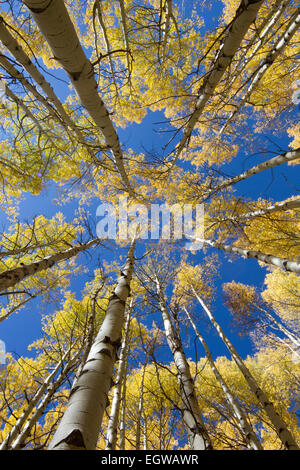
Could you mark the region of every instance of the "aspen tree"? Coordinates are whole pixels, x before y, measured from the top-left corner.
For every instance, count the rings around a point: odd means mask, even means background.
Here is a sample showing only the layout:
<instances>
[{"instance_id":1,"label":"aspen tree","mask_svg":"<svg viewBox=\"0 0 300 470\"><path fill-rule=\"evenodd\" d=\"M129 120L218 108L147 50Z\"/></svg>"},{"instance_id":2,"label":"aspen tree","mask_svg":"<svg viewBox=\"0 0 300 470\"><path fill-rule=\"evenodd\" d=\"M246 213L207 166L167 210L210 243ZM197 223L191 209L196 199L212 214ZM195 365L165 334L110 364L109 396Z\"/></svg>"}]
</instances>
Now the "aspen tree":
<instances>
[{"instance_id":1,"label":"aspen tree","mask_svg":"<svg viewBox=\"0 0 300 470\"><path fill-rule=\"evenodd\" d=\"M117 441L117 434L118 428L120 407L121 401L121 393L122 387L124 383L127 360L129 341L130 322L132 314L133 306L133 300L132 298L125 314L125 318L124 335L122 343L121 348L119 359L119 365L116 377L112 403L106 436L106 450L115 450Z\"/></svg>"},{"instance_id":2,"label":"aspen tree","mask_svg":"<svg viewBox=\"0 0 300 470\"><path fill-rule=\"evenodd\" d=\"M208 436L195 393L194 386L194 382L191 376L189 366L184 353L180 339L176 336L165 301L160 282L157 275L155 279L157 293L165 330L167 341L174 358L178 373L178 378L183 406L182 414L188 437L191 450L207 450L211 449L210 437Z\"/></svg>"},{"instance_id":3,"label":"aspen tree","mask_svg":"<svg viewBox=\"0 0 300 470\"><path fill-rule=\"evenodd\" d=\"M239 355L231 342L225 334L213 315L194 288L191 286L193 293L217 331L220 337L228 349L237 365L241 371L251 390L254 394L269 418L273 425L275 430L285 449L290 450L299 450L300 448L283 420L277 412L272 404L264 392L259 386L242 359Z\"/></svg>"},{"instance_id":4,"label":"aspen tree","mask_svg":"<svg viewBox=\"0 0 300 470\"><path fill-rule=\"evenodd\" d=\"M191 317L187 309L184 307L185 313L205 351L208 361L214 373L217 380L220 384L227 400L237 420L241 433L245 440L249 448L255 450L263 450L262 446L256 435L248 421L246 416L239 404L238 401L230 389L223 377L220 373L215 364L208 346L205 340L199 331Z\"/></svg>"},{"instance_id":5,"label":"aspen tree","mask_svg":"<svg viewBox=\"0 0 300 470\"><path fill-rule=\"evenodd\" d=\"M0 291L2 291L17 284L27 277L35 274L44 270L50 269L54 265L60 261L69 259L75 256L79 253L88 249L94 245L99 244L100 240L98 238L84 244L78 245L67 250L59 252L53 255L48 256L38 261L22 266L9 270L5 271L0 274Z\"/></svg>"},{"instance_id":6,"label":"aspen tree","mask_svg":"<svg viewBox=\"0 0 300 470\"><path fill-rule=\"evenodd\" d=\"M67 73L79 97L82 104L86 109L103 134L109 148L111 148L115 158L115 162L125 186L130 195L134 197L135 193L131 186L123 164L123 155L118 136L115 130L107 110L97 91L97 83L94 77L93 66L87 58L77 36L75 29L64 4L63 0L45 0L41 4L40 0L25 0L25 4L31 12L40 30L45 37L56 59L61 65Z\"/></svg>"},{"instance_id":7,"label":"aspen tree","mask_svg":"<svg viewBox=\"0 0 300 470\"><path fill-rule=\"evenodd\" d=\"M120 345L124 318L125 303L130 293L130 282L132 278L135 240L130 247L126 262L109 302L104 320L90 351L86 362L71 392L66 410L48 449L59 450L94 450L96 446L104 411L107 405L108 395L111 384L117 351Z\"/></svg>"}]
</instances>

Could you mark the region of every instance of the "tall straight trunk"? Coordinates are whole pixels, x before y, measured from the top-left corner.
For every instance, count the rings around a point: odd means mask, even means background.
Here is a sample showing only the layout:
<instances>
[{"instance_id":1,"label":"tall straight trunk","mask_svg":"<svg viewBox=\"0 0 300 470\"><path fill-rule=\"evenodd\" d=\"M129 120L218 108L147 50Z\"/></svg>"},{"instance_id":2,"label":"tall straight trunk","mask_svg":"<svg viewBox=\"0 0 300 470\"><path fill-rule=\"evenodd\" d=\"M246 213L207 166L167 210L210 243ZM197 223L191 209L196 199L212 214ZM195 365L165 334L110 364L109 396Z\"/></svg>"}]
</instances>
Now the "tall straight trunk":
<instances>
[{"instance_id":1,"label":"tall straight trunk","mask_svg":"<svg viewBox=\"0 0 300 470\"><path fill-rule=\"evenodd\" d=\"M24 428L20 431L17 437L11 445L11 450L18 450L23 448L26 444L26 439L30 434L32 429L36 424L50 402L53 396L62 384L66 378L67 373L71 370L78 357L79 353L72 358L68 361L58 376L47 387L47 391L43 397L41 401L36 408L25 424Z\"/></svg>"},{"instance_id":2,"label":"tall straight trunk","mask_svg":"<svg viewBox=\"0 0 300 470\"><path fill-rule=\"evenodd\" d=\"M245 414L240 406L238 401L231 391L229 387L221 374L217 368L211 354L208 346L202 335L201 335L191 317L187 309L184 306L184 310L195 332L205 351L207 359L215 376L223 391L227 401L233 413L237 420L238 427L247 445L250 449L257 450L264 450L254 431L249 423Z\"/></svg>"},{"instance_id":3,"label":"tall straight trunk","mask_svg":"<svg viewBox=\"0 0 300 470\"><path fill-rule=\"evenodd\" d=\"M216 329L220 337L228 349L231 355L244 377L249 386L250 389L256 397L265 413L266 413L275 429L278 436L286 450L300 450L300 449L295 439L287 427L286 424L276 411L273 404L269 400L269 399L263 390L259 386L239 355L231 342L225 334L213 315L199 295L197 293L193 287L192 288L195 296L210 320Z\"/></svg>"},{"instance_id":4,"label":"tall straight trunk","mask_svg":"<svg viewBox=\"0 0 300 470\"><path fill-rule=\"evenodd\" d=\"M172 15L173 6L172 4L172 0L165 0L164 6L163 9L164 13L164 17L162 26L161 30L162 34L161 42L162 40L162 64L164 64L166 56L166 51L168 38L170 27L170 23Z\"/></svg>"},{"instance_id":5,"label":"tall straight trunk","mask_svg":"<svg viewBox=\"0 0 300 470\"><path fill-rule=\"evenodd\" d=\"M274 266L279 267L285 271L290 272L295 272L296 274L300 274L300 263L288 259L282 258L276 256L263 253L259 251L249 250L237 247L232 245L228 245L210 240L203 239L191 237L187 235L186 236L190 239L221 249L229 253L239 254L246 258L253 258L263 262Z\"/></svg>"},{"instance_id":6,"label":"tall straight trunk","mask_svg":"<svg viewBox=\"0 0 300 470\"><path fill-rule=\"evenodd\" d=\"M223 181L215 186L211 193L215 193L220 190L237 183L246 179L265 170L269 169L284 163L293 161L300 158L300 148L293 150L289 150L264 162L263 162L236 176Z\"/></svg>"},{"instance_id":7,"label":"tall straight trunk","mask_svg":"<svg viewBox=\"0 0 300 470\"><path fill-rule=\"evenodd\" d=\"M71 346L66 352L53 370L48 376L28 404L18 419L13 427L9 432L7 436L0 446L0 450L4 450L10 448L12 443L18 436L21 432L21 430L32 411L36 406L43 396L47 390L54 379L61 368L63 369L60 375L63 373L63 379L65 376L66 370L75 362L76 356L68 360L65 367L62 366L71 352Z\"/></svg>"},{"instance_id":8,"label":"tall straight trunk","mask_svg":"<svg viewBox=\"0 0 300 470\"><path fill-rule=\"evenodd\" d=\"M117 352L121 343L125 307L126 301L130 293L130 285L133 269L133 257L135 242L133 241L130 247L127 259L107 307L105 318L91 349L86 362L76 383L71 392L65 413L49 446L50 450L92 450L96 448L98 438L104 412L107 406L108 394L112 381L114 365L117 357Z\"/></svg>"},{"instance_id":9,"label":"tall straight trunk","mask_svg":"<svg viewBox=\"0 0 300 470\"><path fill-rule=\"evenodd\" d=\"M120 424L119 443L119 450L125 450L125 442L126 420L126 397L127 387L126 380L123 381L121 400ZM127 376L128 364L128 354L126 357L125 371L124 373L125 377Z\"/></svg>"},{"instance_id":10,"label":"tall straight trunk","mask_svg":"<svg viewBox=\"0 0 300 470\"><path fill-rule=\"evenodd\" d=\"M95 244L101 242L98 238L84 244L78 245L74 247L64 251L59 252L53 255L48 256L38 261L9 270L5 271L0 274L0 292L20 282L25 278L52 267L60 261L69 259L75 256L79 253L88 249Z\"/></svg>"},{"instance_id":11,"label":"tall straight trunk","mask_svg":"<svg viewBox=\"0 0 300 470\"><path fill-rule=\"evenodd\" d=\"M131 196L135 197L135 193L130 184L123 163L123 156L118 136L105 106L97 91L97 83L94 76L94 70L93 66L86 56L78 38L76 31L65 6L63 0L23 0L23 2L28 8L50 47L56 60L63 68L68 75L73 86L83 106L87 111L104 136L107 146L112 149L115 161L117 167L126 189Z\"/></svg>"},{"instance_id":12,"label":"tall straight trunk","mask_svg":"<svg viewBox=\"0 0 300 470\"><path fill-rule=\"evenodd\" d=\"M91 300L91 309L87 324L87 334L84 343L83 353L80 359L79 365L74 376L73 384L72 385L72 389L75 387L78 379L86 362L89 353L93 343L94 337L94 327L96 315L96 305L97 297L101 288L95 292L95 294Z\"/></svg>"},{"instance_id":13,"label":"tall straight trunk","mask_svg":"<svg viewBox=\"0 0 300 470\"><path fill-rule=\"evenodd\" d=\"M131 299L130 304L126 311L125 318L124 337L122 342L118 370L116 378L111 409L110 416L107 429L106 440L106 450L115 450L117 441L117 436L120 410L122 385L123 385L125 377L125 373L127 362L128 351L129 345L129 338L130 324L133 306L133 299Z\"/></svg>"},{"instance_id":14,"label":"tall straight trunk","mask_svg":"<svg viewBox=\"0 0 300 470\"><path fill-rule=\"evenodd\" d=\"M193 130L201 115L206 104L213 94L217 86L220 82L226 70L231 63L234 56L246 34L251 24L254 20L263 1L259 0L242 0L228 29L223 43L210 69L206 75L198 96L195 108L187 124L183 135L176 149L176 155L174 161L178 158L189 139Z\"/></svg>"},{"instance_id":15,"label":"tall straight trunk","mask_svg":"<svg viewBox=\"0 0 300 470\"><path fill-rule=\"evenodd\" d=\"M174 359L178 374L178 379L182 403L181 411L191 450L207 450L212 449L210 439L205 426L195 392L194 381L192 378L189 366L182 345L180 338L176 336L165 301L164 295L158 278L156 276L156 286L158 298L165 330L166 338Z\"/></svg>"},{"instance_id":16,"label":"tall straight trunk","mask_svg":"<svg viewBox=\"0 0 300 470\"><path fill-rule=\"evenodd\" d=\"M140 450L141 444L141 433L142 419L144 411L144 383L146 370L148 362L148 357L147 352L145 355L143 368L142 373L140 388L139 398L138 405L137 421L136 434L136 441L135 448L136 450Z\"/></svg>"},{"instance_id":17,"label":"tall straight trunk","mask_svg":"<svg viewBox=\"0 0 300 470\"><path fill-rule=\"evenodd\" d=\"M242 97L240 101L235 107L234 111L232 112L218 134L222 134L225 130L234 117L249 98L258 85L263 76L266 72L271 66L279 55L282 54L286 47L289 43L292 38L298 30L300 21L300 8L297 8L295 12L292 16L289 22L287 29L280 37L276 43L263 61L252 75L251 82L246 91Z\"/></svg>"}]
</instances>

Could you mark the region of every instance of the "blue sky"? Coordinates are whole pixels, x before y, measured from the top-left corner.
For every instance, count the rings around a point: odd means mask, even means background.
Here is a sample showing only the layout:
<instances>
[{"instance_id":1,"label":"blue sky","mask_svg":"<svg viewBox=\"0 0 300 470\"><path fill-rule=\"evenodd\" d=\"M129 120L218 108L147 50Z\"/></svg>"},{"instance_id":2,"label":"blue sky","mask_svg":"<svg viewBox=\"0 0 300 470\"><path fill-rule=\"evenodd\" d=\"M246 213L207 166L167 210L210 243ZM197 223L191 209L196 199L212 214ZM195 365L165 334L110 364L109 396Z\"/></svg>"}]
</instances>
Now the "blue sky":
<instances>
[{"instance_id":1,"label":"blue sky","mask_svg":"<svg viewBox=\"0 0 300 470\"><path fill-rule=\"evenodd\" d=\"M216 300L213 307L218 321L229 335L243 357L252 352L252 345L248 338L241 338L231 330L229 313L223 305L221 291L221 283L234 281L256 285L259 289L263 289L263 283L266 270L260 267L256 261L237 258L232 262L226 254L219 253L221 264L221 278L217 280L217 289ZM299 191L299 179L297 168L282 165L272 170L268 170L263 172L235 185L235 195L256 199L260 197L266 198L271 197L279 202ZM27 350L27 346L41 335L41 309L40 300L31 302L29 307L23 310L18 314L14 314L0 325L0 339L4 341L8 352L12 352L18 355L32 355ZM166 120L161 112L149 112L141 124L132 124L126 130L118 129L120 140L124 148L132 148L139 153L144 148L150 151L154 150L162 156L161 148L171 135L157 132L164 126L156 123ZM55 186L49 186L38 196L28 195L22 203L20 213L21 219L31 221L35 215L43 214L49 219L58 211L63 212L68 220L72 220L77 204L73 202L63 207L56 207L52 200L56 194ZM274 155L271 154L258 154L251 156L247 155L247 149L241 148L239 154L231 163L221 169L232 175L238 174L242 171ZM288 149L289 140L285 134L281 135L269 133L264 136L254 136L260 138L265 148L275 151L276 146L270 142L269 138L283 149ZM214 24L220 10L220 2L214 2L212 8L204 11L205 23L204 27L208 29ZM214 333L210 332L208 336L208 342L213 352L214 357L228 353ZM67 86L48 76L48 80L52 83L57 93L63 100L66 96ZM78 299L86 279L85 275L72 280L72 288ZM183 330L185 336L188 356L194 357L193 346L194 335ZM113 252L100 248L99 253L101 260L111 261L113 257L118 258L119 250ZM95 200L89 210L96 222L96 209L99 202ZM137 253L139 257L147 248L147 242L139 244ZM202 256L202 252L195 255L190 255L190 260L196 263ZM78 257L78 262L87 263L87 257L82 254ZM296 108L289 111L296 117L297 113ZM188 7L186 3L185 15L189 15ZM95 264L89 261L91 272ZM59 76L65 78L64 72L59 72ZM126 249L122 247L121 252L126 255ZM54 307L50 305L48 308L49 312Z\"/></svg>"}]
</instances>

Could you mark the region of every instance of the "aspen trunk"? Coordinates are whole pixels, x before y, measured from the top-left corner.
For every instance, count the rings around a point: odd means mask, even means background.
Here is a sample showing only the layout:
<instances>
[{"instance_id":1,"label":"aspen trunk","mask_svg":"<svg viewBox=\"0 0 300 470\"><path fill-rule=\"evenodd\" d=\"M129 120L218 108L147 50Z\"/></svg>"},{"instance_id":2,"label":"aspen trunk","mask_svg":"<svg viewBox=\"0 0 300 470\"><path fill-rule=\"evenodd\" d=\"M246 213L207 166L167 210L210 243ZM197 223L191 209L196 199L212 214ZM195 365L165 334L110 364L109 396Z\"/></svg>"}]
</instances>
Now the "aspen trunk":
<instances>
[{"instance_id":1,"label":"aspen trunk","mask_svg":"<svg viewBox=\"0 0 300 470\"><path fill-rule=\"evenodd\" d=\"M111 409L110 416L107 429L106 440L106 450L115 450L117 441L117 434L118 430L119 416L121 401L121 393L125 375L125 369L126 369L129 341L130 322L132 313L133 305L132 298L126 313L125 318L124 337L122 343L119 362L119 366L116 378L114 391Z\"/></svg>"},{"instance_id":2,"label":"aspen trunk","mask_svg":"<svg viewBox=\"0 0 300 470\"><path fill-rule=\"evenodd\" d=\"M64 122L79 135L74 122L71 119L64 109L62 104L54 92L50 84L45 79L36 67L20 45L11 34L2 17L0 17L0 40L7 48L12 55L24 68L27 72L40 87L46 95L51 103L54 105L60 117L60 123L62 126ZM27 87L28 82L23 79L17 70L17 76L14 72L14 70L11 65L7 71L13 75L16 78L25 86ZM40 93L38 98L31 85L27 89L46 106L50 110L49 105ZM2 61L6 59L3 57Z\"/></svg>"},{"instance_id":3,"label":"aspen trunk","mask_svg":"<svg viewBox=\"0 0 300 470\"><path fill-rule=\"evenodd\" d=\"M164 19L163 24L161 29L162 31L162 64L164 64L166 56L166 51L169 32L170 26L170 22L172 14L173 5L172 4L172 0L165 0L165 3L163 8L164 12Z\"/></svg>"},{"instance_id":4,"label":"aspen trunk","mask_svg":"<svg viewBox=\"0 0 300 470\"><path fill-rule=\"evenodd\" d=\"M191 376L190 369L183 350L180 338L176 337L169 313L165 303L164 296L158 279L156 277L156 285L159 302L167 340L170 349L173 355L178 374L178 379L182 402L182 408L181 410L185 427L187 432L189 442L191 450L207 450L212 449L210 439L204 424L198 402L195 393L194 382Z\"/></svg>"},{"instance_id":5,"label":"aspen trunk","mask_svg":"<svg viewBox=\"0 0 300 470\"><path fill-rule=\"evenodd\" d=\"M21 430L30 414L35 407L43 396L53 380L59 371L63 366L66 359L70 354L71 348L63 355L63 356L54 369L48 376L28 404L28 405L16 422L14 426L0 446L0 450L5 450L11 447L11 444L15 438L16 439L21 432ZM68 361L66 366L63 369L64 372L73 364L76 358L74 357L73 359Z\"/></svg>"},{"instance_id":6,"label":"aspen trunk","mask_svg":"<svg viewBox=\"0 0 300 470\"><path fill-rule=\"evenodd\" d=\"M55 380L46 387L48 390L37 407L34 412L29 418L24 427L18 435L14 442L12 443L11 448L13 450L18 450L23 448L26 444L26 439L30 434L32 429L36 424L50 402L54 394L62 384L67 374L73 366L79 354L76 354L72 359L67 362L63 369Z\"/></svg>"},{"instance_id":7,"label":"aspen trunk","mask_svg":"<svg viewBox=\"0 0 300 470\"><path fill-rule=\"evenodd\" d=\"M122 391L121 402L120 423L119 444L119 449L121 450L125 450L125 440L126 420L126 390L127 392L126 385L126 380L123 381ZM126 378L128 366L128 354L126 357L125 371L124 374Z\"/></svg>"},{"instance_id":8,"label":"aspen trunk","mask_svg":"<svg viewBox=\"0 0 300 470\"><path fill-rule=\"evenodd\" d=\"M80 245L74 247L64 251L59 252L53 255L48 256L38 261L9 270L5 271L0 274L0 292L20 282L25 278L47 269L51 268L54 265L60 261L69 259L75 256L79 253L88 249L95 244L100 242L100 239L97 238L87 243Z\"/></svg>"},{"instance_id":9,"label":"aspen trunk","mask_svg":"<svg viewBox=\"0 0 300 470\"><path fill-rule=\"evenodd\" d=\"M282 212L286 211L300 208L300 198L299 198L288 201L285 201L277 203L268 207L264 209L261 209L246 213L233 218L231 219L248 219L261 216L267 215L276 212Z\"/></svg>"},{"instance_id":10,"label":"aspen trunk","mask_svg":"<svg viewBox=\"0 0 300 470\"><path fill-rule=\"evenodd\" d=\"M276 411L273 405L269 400L267 396L259 386L239 355L231 342L224 333L220 326L215 319L211 312L197 293L193 287L192 289L194 294L210 320L216 329L220 337L228 349L232 357L243 375L251 390L256 397L265 412L269 418L279 438L287 450L300 450L298 445L293 436L286 426L286 424Z\"/></svg>"},{"instance_id":11,"label":"aspen trunk","mask_svg":"<svg viewBox=\"0 0 300 470\"><path fill-rule=\"evenodd\" d=\"M242 41L246 34L251 24L255 19L257 13L263 2L260 0L250 0L248 1L242 1L236 12L236 14L228 30L223 43L210 70L207 74L199 93L195 108L187 124L181 140L176 149L176 159L178 158L189 139L194 128L197 123L206 103L212 96L217 86L220 82L226 70L232 62L233 57L240 46Z\"/></svg>"},{"instance_id":12,"label":"aspen trunk","mask_svg":"<svg viewBox=\"0 0 300 470\"><path fill-rule=\"evenodd\" d=\"M204 239L189 237L191 236L186 235L187 237L219 249L221 249L229 253L239 254L246 258L253 258L263 262L274 266L279 267L285 271L290 272L295 272L296 274L300 274L300 263L288 259L280 258L276 256L266 254L258 251L250 250L245 249L230 245L227 245L222 243Z\"/></svg>"},{"instance_id":13,"label":"aspen trunk","mask_svg":"<svg viewBox=\"0 0 300 470\"><path fill-rule=\"evenodd\" d=\"M148 361L148 357L146 353L145 357L142 374L140 389L138 407L137 419L136 438L135 450L140 450L141 444L141 434L142 418L144 410L144 384L146 369Z\"/></svg>"},{"instance_id":14,"label":"aspen trunk","mask_svg":"<svg viewBox=\"0 0 300 470\"><path fill-rule=\"evenodd\" d=\"M237 183L246 179L265 170L269 169L284 163L293 161L300 158L300 148L295 149L287 151L266 161L259 164L240 174L236 176L226 180L216 185L212 192L214 193L220 190Z\"/></svg>"},{"instance_id":15,"label":"aspen trunk","mask_svg":"<svg viewBox=\"0 0 300 470\"><path fill-rule=\"evenodd\" d=\"M248 448L255 450L263 450L262 446L256 435L248 421L246 416L232 392L221 374L217 368L215 364L207 344L203 337L198 330L189 313L184 306L184 310L195 332L205 351L207 359L215 376L223 391L227 401L235 417L236 417L241 434L245 440Z\"/></svg>"},{"instance_id":16,"label":"aspen trunk","mask_svg":"<svg viewBox=\"0 0 300 470\"><path fill-rule=\"evenodd\" d=\"M121 273L108 305L105 318L91 349L86 362L76 383L71 392L67 408L49 447L52 450L92 450L96 448L98 438L104 412L107 406L108 394L111 385L113 374L113 369L116 359L118 348L120 347L124 317L125 304L130 292L130 285L133 269L133 255L135 242L132 242L124 268Z\"/></svg>"},{"instance_id":17,"label":"aspen trunk","mask_svg":"<svg viewBox=\"0 0 300 470\"><path fill-rule=\"evenodd\" d=\"M225 130L234 117L249 98L251 94L255 89L265 73L271 66L274 62L277 57L281 54L289 43L291 39L297 31L299 27L300 19L300 8L297 8L296 12L292 16L289 22L287 30L281 36L277 42L273 47L272 51L268 53L265 59L259 66L253 74L251 79L251 83L240 101L235 107L235 109L230 115L226 122L220 130L219 134L222 134Z\"/></svg>"},{"instance_id":18,"label":"aspen trunk","mask_svg":"<svg viewBox=\"0 0 300 470\"><path fill-rule=\"evenodd\" d=\"M123 156L118 136L105 106L97 91L97 83L94 77L94 70L92 64L87 58L79 41L76 31L65 6L63 0L22 0L28 8L50 47L54 56L68 75L73 86L83 106L87 111L104 136L107 146L112 149L113 154L115 158L115 162L126 189L131 196L135 197L135 194L129 182L123 163Z\"/></svg>"}]
</instances>

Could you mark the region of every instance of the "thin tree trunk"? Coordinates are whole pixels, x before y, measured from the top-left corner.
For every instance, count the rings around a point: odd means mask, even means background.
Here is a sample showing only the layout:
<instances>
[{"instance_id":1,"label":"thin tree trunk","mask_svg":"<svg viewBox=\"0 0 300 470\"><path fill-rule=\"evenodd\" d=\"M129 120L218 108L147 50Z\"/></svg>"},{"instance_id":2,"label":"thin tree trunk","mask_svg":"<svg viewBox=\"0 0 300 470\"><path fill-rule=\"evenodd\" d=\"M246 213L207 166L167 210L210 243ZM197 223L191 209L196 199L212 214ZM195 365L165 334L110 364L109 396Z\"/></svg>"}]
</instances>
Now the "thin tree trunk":
<instances>
[{"instance_id":1,"label":"thin tree trunk","mask_svg":"<svg viewBox=\"0 0 300 470\"><path fill-rule=\"evenodd\" d=\"M21 430L32 411L38 403L45 393L47 389L52 390L49 387L51 383L64 363L66 359L70 354L71 350L71 346L63 356L61 360L57 364L53 371L50 373L41 386L37 391L24 410L21 415L17 420L14 426L9 432L7 436L0 446L0 450L10 449L11 443L21 434ZM76 358L76 356L70 360L68 360L66 365L63 369L62 373L73 364Z\"/></svg>"},{"instance_id":2,"label":"thin tree trunk","mask_svg":"<svg viewBox=\"0 0 300 470\"><path fill-rule=\"evenodd\" d=\"M255 89L259 83L265 73L271 66L274 62L280 53L281 54L289 43L291 39L297 31L299 27L300 19L300 8L299 7L292 16L287 29L281 36L277 42L273 47L272 51L268 53L264 61L261 63L252 76L250 84L239 103L235 107L234 111L232 112L218 134L222 134L225 130L234 117L239 111L244 104L249 98L251 94Z\"/></svg>"},{"instance_id":3,"label":"thin tree trunk","mask_svg":"<svg viewBox=\"0 0 300 470\"><path fill-rule=\"evenodd\" d=\"M119 449L121 450L125 450L125 441L126 419L126 390L127 392L126 380L124 380L123 382L122 391L121 402L120 423L119 444ZM128 364L128 354L126 357L125 371L124 373L125 377L127 376Z\"/></svg>"},{"instance_id":4,"label":"thin tree trunk","mask_svg":"<svg viewBox=\"0 0 300 470\"><path fill-rule=\"evenodd\" d=\"M184 353L180 339L176 336L165 301L163 293L158 278L155 279L156 283L157 293L166 335L166 338L170 349L173 355L178 374L178 379L182 402L182 408L181 410L185 427L187 432L189 442L191 450L207 450L212 449L210 439L204 424L198 402L195 394L194 381L191 376L190 369Z\"/></svg>"},{"instance_id":5,"label":"thin tree trunk","mask_svg":"<svg viewBox=\"0 0 300 470\"><path fill-rule=\"evenodd\" d=\"M265 170L269 169L284 163L289 162L300 159L300 148L293 150L289 150L264 162L263 162L236 176L226 180L220 183L215 186L211 193L215 193L220 190L230 186L246 179Z\"/></svg>"},{"instance_id":6,"label":"thin tree trunk","mask_svg":"<svg viewBox=\"0 0 300 470\"><path fill-rule=\"evenodd\" d=\"M208 346L202 335L201 335L186 308L184 306L184 310L194 330L206 353L206 356L213 372L223 391L227 401L233 413L237 420L239 429L248 447L254 450L263 450L262 446L256 435L248 421L246 416L232 392L221 374L217 368L211 354Z\"/></svg>"},{"instance_id":7,"label":"thin tree trunk","mask_svg":"<svg viewBox=\"0 0 300 470\"><path fill-rule=\"evenodd\" d=\"M264 209L260 209L246 213L247 214L242 214L236 217L231 218L233 219L250 219L256 217L267 215L276 212L282 212L286 211L300 208L300 196L299 198L288 201L279 202Z\"/></svg>"},{"instance_id":8,"label":"thin tree trunk","mask_svg":"<svg viewBox=\"0 0 300 470\"><path fill-rule=\"evenodd\" d=\"M128 32L127 22L126 17L126 13L125 9L124 0L119 0L120 9L121 15L121 22L123 33L124 41L126 49L127 66L128 70L129 78L129 84L131 87L131 72L132 70L130 58L130 50Z\"/></svg>"},{"instance_id":9,"label":"thin tree trunk","mask_svg":"<svg viewBox=\"0 0 300 470\"><path fill-rule=\"evenodd\" d=\"M88 249L95 244L101 242L98 238L91 241L81 245L76 246L67 250L59 252L53 255L48 256L38 261L9 270L5 271L0 274L0 292L20 282L25 278L47 269L51 268L54 265L60 261L69 259L75 256L79 253Z\"/></svg>"},{"instance_id":10,"label":"thin tree trunk","mask_svg":"<svg viewBox=\"0 0 300 470\"><path fill-rule=\"evenodd\" d=\"M164 64L166 56L166 51L169 32L170 26L170 21L172 17L172 8L173 10L172 0L165 0L165 3L163 8L164 14L164 20L161 30L162 28L162 64Z\"/></svg>"},{"instance_id":11,"label":"thin tree trunk","mask_svg":"<svg viewBox=\"0 0 300 470\"><path fill-rule=\"evenodd\" d=\"M231 342L224 333L222 329L208 308L192 286L194 294L210 320L216 329L220 337L228 349L232 357L243 375L251 390L261 405L274 427L279 438L287 450L300 450L299 446L283 420L276 411L273 405L269 400L267 396L259 386L239 355Z\"/></svg>"},{"instance_id":12,"label":"thin tree trunk","mask_svg":"<svg viewBox=\"0 0 300 470\"><path fill-rule=\"evenodd\" d=\"M119 416L121 401L121 396L122 386L124 382L128 351L129 343L129 338L130 324L133 306L133 301L131 298L130 304L126 312L125 317L124 337L122 343L119 362L119 366L116 378L111 409L110 416L107 429L106 440L106 445L105 450L115 450L117 441L117 434L118 430Z\"/></svg>"},{"instance_id":13,"label":"thin tree trunk","mask_svg":"<svg viewBox=\"0 0 300 470\"><path fill-rule=\"evenodd\" d=\"M176 149L176 156L174 162L178 158L189 139L194 128L200 117L207 102L212 96L217 86L220 82L226 70L232 62L233 57L240 46L242 41L246 34L251 24L255 19L257 13L263 2L260 0L251 0L247 1L242 1L238 8L225 37L223 44L218 52L215 60L205 78L198 97L195 108L187 124L183 135Z\"/></svg>"},{"instance_id":14,"label":"thin tree trunk","mask_svg":"<svg viewBox=\"0 0 300 470\"><path fill-rule=\"evenodd\" d=\"M288 259L282 258L276 256L263 253L259 251L249 250L230 245L228 245L210 240L202 239L195 237L196 238L186 235L187 238L221 249L229 253L239 254L246 258L253 258L263 262L274 266L279 267L285 271L290 272L295 272L296 274L300 274L300 263Z\"/></svg>"},{"instance_id":15,"label":"thin tree trunk","mask_svg":"<svg viewBox=\"0 0 300 470\"><path fill-rule=\"evenodd\" d=\"M74 365L74 363L78 357L79 353L67 362L63 369L55 380L47 387L48 391L47 392L34 412L30 417L22 430L18 435L14 442L12 443L11 448L13 450L18 450L23 448L26 444L26 440L30 433L32 429L36 424L50 402L54 394L62 384L67 374Z\"/></svg>"},{"instance_id":16,"label":"thin tree trunk","mask_svg":"<svg viewBox=\"0 0 300 470\"><path fill-rule=\"evenodd\" d=\"M112 382L113 370L117 355L118 348L120 347L124 320L125 303L130 293L130 285L133 269L133 257L135 242L133 241L130 247L125 265L122 271L108 305L105 318L92 347L82 371L70 396L66 410L48 449L59 450L92 450L96 448L98 438L104 412L107 406L108 394Z\"/></svg>"},{"instance_id":17,"label":"thin tree trunk","mask_svg":"<svg viewBox=\"0 0 300 470\"><path fill-rule=\"evenodd\" d=\"M60 64L68 75L73 86L82 104L94 121L104 136L107 146L112 149L115 158L115 162L126 189L131 196L135 197L135 193L130 184L123 163L123 156L118 136L105 106L97 91L97 83L95 79L93 66L87 58L79 41L76 31L65 6L63 0L23 0L24 4L28 7L40 30L47 41L56 59Z\"/></svg>"},{"instance_id":18,"label":"thin tree trunk","mask_svg":"<svg viewBox=\"0 0 300 470\"><path fill-rule=\"evenodd\" d=\"M140 388L138 407L137 419L136 436L136 441L135 448L136 450L140 450L141 444L141 432L142 418L144 410L144 383L146 370L148 362L148 357L147 352L145 355L143 368L142 373Z\"/></svg>"},{"instance_id":19,"label":"thin tree trunk","mask_svg":"<svg viewBox=\"0 0 300 470\"><path fill-rule=\"evenodd\" d=\"M11 34L5 23L4 19L0 16L0 40L7 48L12 55L24 68L27 72L41 88L48 98L53 104L57 110L61 118L60 122L62 126L64 122L79 135L75 124L64 109L62 104L54 92L51 86L33 63L27 54L26 54L21 46ZM15 76L25 87L27 83L20 76L19 72L17 71L18 76ZM49 105L44 102L44 99L39 98L50 111ZM37 97L33 90L28 88L28 91L30 91ZM8 71L12 73L13 69L10 67Z\"/></svg>"}]
</instances>

